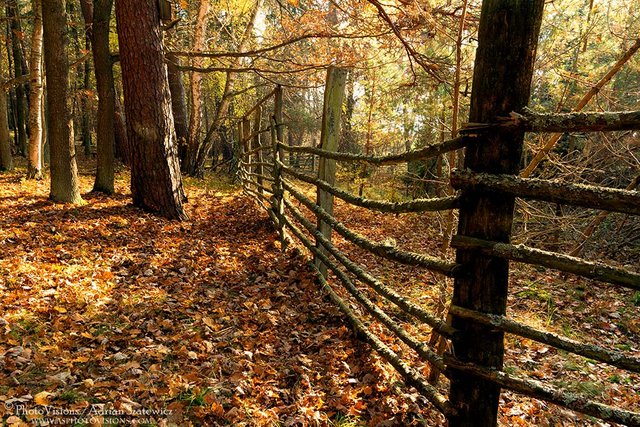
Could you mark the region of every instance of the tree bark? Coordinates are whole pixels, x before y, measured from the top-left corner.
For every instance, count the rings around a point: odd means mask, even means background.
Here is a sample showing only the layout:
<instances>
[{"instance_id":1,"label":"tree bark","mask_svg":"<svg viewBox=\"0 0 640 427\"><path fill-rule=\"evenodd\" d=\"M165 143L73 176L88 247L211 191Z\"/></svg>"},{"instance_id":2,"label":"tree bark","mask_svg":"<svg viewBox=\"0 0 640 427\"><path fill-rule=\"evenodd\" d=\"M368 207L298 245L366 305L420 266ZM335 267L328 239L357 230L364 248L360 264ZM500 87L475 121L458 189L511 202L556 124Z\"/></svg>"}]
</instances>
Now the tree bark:
<instances>
[{"instance_id":1,"label":"tree bark","mask_svg":"<svg viewBox=\"0 0 640 427\"><path fill-rule=\"evenodd\" d=\"M25 64L25 60L19 36L22 32L20 21L18 18L17 4L17 0L7 0L7 17L10 21L10 33L14 70L16 78L29 73ZM26 156L28 148L28 141L26 125L27 117L27 92L25 84L19 84L15 86L16 100L15 108L16 128L16 134L15 138L18 151L21 155Z\"/></svg>"},{"instance_id":2,"label":"tree bark","mask_svg":"<svg viewBox=\"0 0 640 427\"><path fill-rule=\"evenodd\" d=\"M13 170L13 160L11 150L11 138L10 138L8 122L7 95L4 91L0 91L0 171L9 171Z\"/></svg>"},{"instance_id":3,"label":"tree bark","mask_svg":"<svg viewBox=\"0 0 640 427\"><path fill-rule=\"evenodd\" d=\"M186 154L186 161L182 164L186 167L185 171L189 172L194 169L197 158L202 122L202 74L194 70L191 74L191 112L189 124L189 147ZM206 32L208 24L208 15L210 7L210 0L200 0L200 4L199 9L194 36L193 51L203 51L205 47ZM203 68L204 58L193 58L193 67Z\"/></svg>"},{"instance_id":4,"label":"tree bark","mask_svg":"<svg viewBox=\"0 0 640 427\"><path fill-rule=\"evenodd\" d=\"M27 177L30 179L42 179L42 170L43 166L42 151L43 130L42 115L42 96L43 92L41 63L42 59L43 36L42 17L42 0L32 0L32 7L34 16L30 63L31 76L30 81L29 129L30 128L28 155L28 168Z\"/></svg>"},{"instance_id":5,"label":"tree bark","mask_svg":"<svg viewBox=\"0 0 640 427\"><path fill-rule=\"evenodd\" d=\"M13 170L13 160L11 148L11 139L9 131L8 100L9 93L7 93L3 90L0 90L0 171L9 171ZM4 79L5 76L4 63L1 58L2 52L2 48L0 48L0 78Z\"/></svg>"},{"instance_id":6,"label":"tree bark","mask_svg":"<svg viewBox=\"0 0 640 427\"><path fill-rule=\"evenodd\" d=\"M91 42L91 47L94 63L94 70L98 95L97 132L97 170L93 190L112 195L114 188L115 112L115 90L111 55L109 47L109 37L110 21L113 4L113 0L82 0L82 11L87 31L87 35Z\"/></svg>"},{"instance_id":7,"label":"tree bark","mask_svg":"<svg viewBox=\"0 0 640 427\"><path fill-rule=\"evenodd\" d=\"M121 160L125 165L131 165L130 152L126 127L126 118L120 96L119 92L116 89L115 98L114 131L115 131L115 157Z\"/></svg>"},{"instance_id":8,"label":"tree bark","mask_svg":"<svg viewBox=\"0 0 640 427\"><path fill-rule=\"evenodd\" d=\"M116 14L127 122L127 129L131 159L131 188L134 204L168 218L181 220L188 218L182 207L184 196L178 158L167 71L165 60L159 14L156 2L152 0L116 0Z\"/></svg>"},{"instance_id":9,"label":"tree bark","mask_svg":"<svg viewBox=\"0 0 640 427\"><path fill-rule=\"evenodd\" d=\"M534 61L545 0L484 0L482 4L469 122L490 123L497 117L525 107L529 100ZM507 260L481 254L474 250L457 250L456 260L468 274L455 279L452 304L485 313L505 315L507 299L509 264ZM463 191L458 234L499 242L510 242L515 197L509 195ZM448 418L449 427L496 426L500 391L500 386L469 374L457 371L452 374L449 397L458 414ZM523 131L501 129L480 136L478 142L467 147L464 167L477 172L508 174L518 173L524 137ZM504 349L504 333L457 316L452 316L452 326L461 333L453 340L453 351L459 361L491 369L502 369Z\"/></svg>"},{"instance_id":10,"label":"tree bark","mask_svg":"<svg viewBox=\"0 0 640 427\"><path fill-rule=\"evenodd\" d=\"M44 37L44 59L46 70L47 97L48 111L48 136L50 141L51 171L51 184L50 197L53 201L62 202L78 203L82 202L78 185L77 171L74 142L72 138L69 81L69 64L66 52L67 39L65 35L67 31L67 23L65 1L55 0L43 0L42 5Z\"/></svg>"},{"instance_id":11,"label":"tree bark","mask_svg":"<svg viewBox=\"0 0 640 427\"><path fill-rule=\"evenodd\" d=\"M169 84L171 94L172 108L179 155L180 159L184 164L189 143L189 117L187 105L186 91L183 80L183 75L181 70L179 70L180 60L177 56L167 53L167 64Z\"/></svg>"}]
</instances>

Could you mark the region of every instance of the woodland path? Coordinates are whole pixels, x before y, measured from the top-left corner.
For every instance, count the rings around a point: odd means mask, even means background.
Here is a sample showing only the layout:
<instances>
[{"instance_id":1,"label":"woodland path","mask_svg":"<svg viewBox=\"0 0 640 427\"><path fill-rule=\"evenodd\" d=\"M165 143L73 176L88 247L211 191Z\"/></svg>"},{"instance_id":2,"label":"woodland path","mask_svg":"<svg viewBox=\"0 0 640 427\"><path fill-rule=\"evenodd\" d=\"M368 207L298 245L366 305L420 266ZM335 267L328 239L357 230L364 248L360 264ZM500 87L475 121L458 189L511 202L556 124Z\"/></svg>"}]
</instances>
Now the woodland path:
<instances>
[{"instance_id":1,"label":"woodland path","mask_svg":"<svg viewBox=\"0 0 640 427\"><path fill-rule=\"evenodd\" d=\"M189 182L189 222L172 222L144 213L130 205L125 175L120 174L117 184L118 195L112 198L84 193L86 205L79 207L50 204L46 182L23 181L18 173L0 175L0 376L0 417L21 425L15 408L61 408L87 414L92 407L119 411L166 410L155 421L180 425L271 425L279 420L283 425L307 425L319 420L321 425L349 425L347 414L360 415L359 419L382 425L411 425L419 419L430 425L441 423L438 415L413 402L420 397L389 383L393 376L365 344L358 342L334 306L322 295L302 257L294 251L280 252L269 218L233 188L205 188ZM90 172L81 176L84 191L90 188Z\"/></svg>"}]
</instances>

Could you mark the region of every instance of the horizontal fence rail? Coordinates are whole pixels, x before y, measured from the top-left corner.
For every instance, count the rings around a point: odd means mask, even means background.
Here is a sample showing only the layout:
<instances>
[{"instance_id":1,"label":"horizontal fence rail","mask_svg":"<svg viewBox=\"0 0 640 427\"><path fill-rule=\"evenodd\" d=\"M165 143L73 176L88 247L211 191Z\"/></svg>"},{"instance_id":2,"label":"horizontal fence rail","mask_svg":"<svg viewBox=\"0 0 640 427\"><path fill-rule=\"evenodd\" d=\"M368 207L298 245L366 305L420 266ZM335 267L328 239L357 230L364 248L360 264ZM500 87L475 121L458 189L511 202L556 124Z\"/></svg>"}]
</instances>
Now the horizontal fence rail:
<instances>
[{"instance_id":1,"label":"horizontal fence rail","mask_svg":"<svg viewBox=\"0 0 640 427\"><path fill-rule=\"evenodd\" d=\"M290 176L315 186L353 205L381 212L390 213L403 213L416 212L435 211L453 209L457 207L459 198L457 196L429 199L418 199L405 202L395 202L372 200L360 197L339 189L325 181L310 176L299 172L283 164L280 164L281 169Z\"/></svg>"},{"instance_id":2,"label":"horizontal fence rail","mask_svg":"<svg viewBox=\"0 0 640 427\"><path fill-rule=\"evenodd\" d=\"M294 146L279 144L285 151L312 154L328 159L349 162L360 162L367 163L378 166L400 164L418 160L422 160L435 157L448 152L463 148L473 143L474 137L464 136L425 147L395 155L379 156L370 156L358 154L337 152L312 147Z\"/></svg>"},{"instance_id":3,"label":"horizontal fence rail","mask_svg":"<svg viewBox=\"0 0 640 427\"><path fill-rule=\"evenodd\" d=\"M496 242L491 242L466 236L453 236L451 246L457 248L476 249L486 254L511 260L550 268L606 282L621 285L633 289L640 290L640 273L633 272L622 268L616 268L600 262L587 261L577 257L545 251L521 245L514 245Z\"/></svg>"},{"instance_id":4,"label":"horizontal fence rail","mask_svg":"<svg viewBox=\"0 0 640 427\"><path fill-rule=\"evenodd\" d=\"M475 191L496 192L505 193L519 197L595 209L599 209L635 215L640 215L640 192L635 191L553 181L541 179L527 178L522 178L511 175L496 175L459 170L452 172L451 181L452 186L457 189L466 189Z\"/></svg>"},{"instance_id":5,"label":"horizontal fence rail","mask_svg":"<svg viewBox=\"0 0 640 427\"><path fill-rule=\"evenodd\" d=\"M638 192L505 175L455 171L451 175L451 185L462 193L444 197L393 202L356 196L325 180L299 171L291 154L306 154L324 176L336 162L365 163L376 166L399 164L436 156L482 143L479 138L467 135L417 150L386 156L369 156L337 152L320 148L292 146L282 143L281 89L276 89L260 101L261 106L271 97L276 97L276 106L267 127L255 133L241 125L239 136L241 150L238 173L245 193L254 199L266 211L278 230L283 248L290 244L299 244L314 257L313 268L322 287L362 338L403 377L405 383L414 387L441 412L448 417L455 417L459 409L422 375L421 370L377 335L359 312L365 313L415 354L415 359L450 378L458 374L469 375L518 393L547 401L562 407L607 421L640 426L640 414L599 403L579 394L570 393L533 380L511 376L502 371L460 361L451 354L440 354L406 328L414 323L428 325L432 332L453 343L461 339L461 331L403 295L376 277L364 266L333 243L331 237L332 230L350 243L378 257L400 264L421 268L456 279L469 274L465 264L402 249L394 244L374 241L354 231L337 219L333 212L333 195L348 204L386 214L417 213L457 209L475 194L499 194L636 215L640 214L640 196ZM460 234L452 236L451 245L456 250L540 266L640 291L640 273L559 253L545 251L525 246L487 240ZM451 304L448 315L498 331L533 340L573 354L635 373L640 372L640 360L637 356L578 341L516 322L503 315L490 314ZM517 127L529 130L555 131L554 126L534 123L560 123L582 129L587 122L604 130L601 120L607 121L607 126L635 120L637 111L612 116L571 114L558 118L530 113L490 126L497 127ZM331 283L322 267L334 273L337 283ZM257 106L243 117L245 125L250 114L262 114ZM487 126L474 129L468 127L467 132L492 131ZM268 143L260 139L267 129L270 139ZM330 206L319 194L330 195ZM260 120L255 120L254 128L261 128ZM285 161L285 153L290 153L288 165ZM317 201L307 195L311 190Z\"/></svg>"},{"instance_id":6,"label":"horizontal fence rail","mask_svg":"<svg viewBox=\"0 0 640 427\"><path fill-rule=\"evenodd\" d=\"M483 124L475 123L468 123L462 128L462 133L471 134L500 127L505 128L517 128L529 132L539 133L550 132L554 133L577 132L604 132L634 130L640 129L640 111L606 112L578 112L561 114L555 113L551 114L537 113L528 110L521 113L512 112L510 117L506 117L496 123Z\"/></svg>"}]
</instances>

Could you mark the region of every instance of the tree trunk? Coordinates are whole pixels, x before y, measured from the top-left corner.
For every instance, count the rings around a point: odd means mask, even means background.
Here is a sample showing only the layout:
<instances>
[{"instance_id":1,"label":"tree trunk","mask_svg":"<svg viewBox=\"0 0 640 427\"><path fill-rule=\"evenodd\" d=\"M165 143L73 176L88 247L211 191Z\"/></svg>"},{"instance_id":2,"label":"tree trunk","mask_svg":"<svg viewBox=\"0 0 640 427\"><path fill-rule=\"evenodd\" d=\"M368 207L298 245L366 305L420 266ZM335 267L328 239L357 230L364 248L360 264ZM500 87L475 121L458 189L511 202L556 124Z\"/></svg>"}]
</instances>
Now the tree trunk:
<instances>
[{"instance_id":1,"label":"tree trunk","mask_svg":"<svg viewBox=\"0 0 640 427\"><path fill-rule=\"evenodd\" d=\"M119 92L116 89L115 96L115 112L114 116L115 144L115 157L119 158L124 163L127 165L131 165L130 152L126 127L126 119L123 106L121 101Z\"/></svg>"},{"instance_id":2,"label":"tree trunk","mask_svg":"<svg viewBox=\"0 0 640 427\"><path fill-rule=\"evenodd\" d=\"M184 164L187 167L184 170L189 172L193 170L197 159L202 123L202 75L194 70L191 74L191 114L189 124L189 146ZM210 0L200 0L200 4L194 36L194 43L193 50L197 52L204 50L205 46L206 32L208 24L208 15L210 7ZM193 67L202 67L204 62L204 58L193 58Z\"/></svg>"},{"instance_id":3,"label":"tree trunk","mask_svg":"<svg viewBox=\"0 0 640 427\"><path fill-rule=\"evenodd\" d=\"M84 153L85 157L91 157L92 153L92 147L91 126L89 106L89 94L91 87L91 82L90 78L91 68L90 62L88 59L84 61L82 74L83 76L83 81L82 86L83 90L80 98L81 118L80 128L82 144L84 148ZM87 34L85 37L85 50L90 51L90 41Z\"/></svg>"},{"instance_id":4,"label":"tree trunk","mask_svg":"<svg viewBox=\"0 0 640 427\"><path fill-rule=\"evenodd\" d=\"M74 141L72 140L69 80L69 65L66 49L67 40L65 35L67 31L67 21L64 1L56 0L43 0L42 4L44 37L44 59L46 70L48 114L48 135L51 148L51 184L50 197L53 201L77 203L82 202L78 185L77 171Z\"/></svg>"},{"instance_id":5,"label":"tree trunk","mask_svg":"<svg viewBox=\"0 0 640 427\"><path fill-rule=\"evenodd\" d=\"M7 95L4 91L0 91L0 171L9 171L13 170L13 160L11 150L11 140L9 132L8 122L7 99Z\"/></svg>"},{"instance_id":6,"label":"tree trunk","mask_svg":"<svg viewBox=\"0 0 640 427\"><path fill-rule=\"evenodd\" d=\"M10 95L3 90L0 90L0 171L9 171L13 170L13 160L11 148L11 139L9 131L8 102L8 96ZM2 54L2 48L0 48L0 79L4 80L5 75L4 68L4 62L1 58Z\"/></svg>"},{"instance_id":7,"label":"tree trunk","mask_svg":"<svg viewBox=\"0 0 640 427\"><path fill-rule=\"evenodd\" d=\"M111 55L109 47L109 34L111 13L113 6L113 0L82 0L82 10L87 30L87 35L90 40L94 63L94 70L98 95L97 132L97 171L93 190L109 194L113 194L114 190L115 111L115 90Z\"/></svg>"},{"instance_id":8,"label":"tree trunk","mask_svg":"<svg viewBox=\"0 0 640 427\"><path fill-rule=\"evenodd\" d=\"M538 37L545 0L484 0L482 4L469 122L490 123L500 116L507 115L512 111L521 111L528 103ZM509 266L508 260L481 254L477 250L459 249L455 260L469 273L455 279L452 304L485 313L504 315L506 310ZM458 234L498 242L510 242L515 197L496 193L481 193L463 190ZM500 391L499 386L469 374L454 370L451 379L449 398L458 413L448 419L450 427L469 426L496 426ZM465 168L478 172L514 175L518 173L524 137L524 131L500 129L480 136L478 142L467 148L464 163ZM490 369L501 370L503 364L504 346L504 332L453 315L452 326L461 333L453 342L453 352L457 360Z\"/></svg>"},{"instance_id":9,"label":"tree trunk","mask_svg":"<svg viewBox=\"0 0 640 427\"><path fill-rule=\"evenodd\" d=\"M32 7L34 15L34 27L32 38L30 64L31 75L30 82L29 129L30 127L27 177L30 179L42 179L42 170L43 166L42 151L43 130L42 115L42 95L43 91L41 62L42 62L43 29L42 24L42 0L32 0Z\"/></svg>"},{"instance_id":10,"label":"tree trunk","mask_svg":"<svg viewBox=\"0 0 640 427\"><path fill-rule=\"evenodd\" d=\"M177 56L167 53L167 64L169 84L171 94L172 108L179 155L180 160L184 163L189 143L189 118L186 97L186 93L184 85L182 71L179 70L180 60Z\"/></svg>"},{"instance_id":11,"label":"tree trunk","mask_svg":"<svg viewBox=\"0 0 640 427\"><path fill-rule=\"evenodd\" d=\"M7 5L7 17L10 21L11 42L14 70L16 78L29 73L25 65L24 67L25 60L21 46L19 36L22 32L20 21L18 18L17 4L17 0L8 0ZM25 157L27 154L27 132L26 128L27 106L27 93L25 84L18 84L15 89L16 97L15 111L16 115L16 145L19 153Z\"/></svg>"},{"instance_id":12,"label":"tree trunk","mask_svg":"<svg viewBox=\"0 0 640 427\"><path fill-rule=\"evenodd\" d=\"M116 14L127 122L127 129L131 159L131 186L133 201L135 205L169 218L182 220L188 218L182 207L184 196L179 165L171 104L158 7L154 0L116 0Z\"/></svg>"}]
</instances>

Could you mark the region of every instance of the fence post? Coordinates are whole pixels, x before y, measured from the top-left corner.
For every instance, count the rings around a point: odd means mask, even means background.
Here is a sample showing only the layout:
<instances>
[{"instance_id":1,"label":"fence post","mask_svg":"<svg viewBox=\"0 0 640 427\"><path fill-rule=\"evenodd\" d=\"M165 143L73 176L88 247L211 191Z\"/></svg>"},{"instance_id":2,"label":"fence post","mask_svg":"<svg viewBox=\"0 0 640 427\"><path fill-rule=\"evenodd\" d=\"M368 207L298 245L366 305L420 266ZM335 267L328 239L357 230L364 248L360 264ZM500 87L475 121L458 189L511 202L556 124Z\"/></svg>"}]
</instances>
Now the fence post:
<instances>
[{"instance_id":1,"label":"fence post","mask_svg":"<svg viewBox=\"0 0 640 427\"><path fill-rule=\"evenodd\" d=\"M282 86L278 85L275 90L274 113L270 123L271 135L271 140L273 147L274 164L273 169L274 181L273 185L272 208L278 221L277 225L280 238L281 248L284 252L287 246L286 234L284 220L284 207L283 198L285 197L284 190L282 183L282 173L280 163L284 161L284 150L277 145L283 142L283 91Z\"/></svg>"},{"instance_id":2,"label":"fence post","mask_svg":"<svg viewBox=\"0 0 640 427\"><path fill-rule=\"evenodd\" d=\"M242 128L242 122L240 121L237 126L237 136L236 140L233 145L233 155L235 158L232 162L232 170L236 179L241 178L242 166L241 162L243 161L244 154L244 150L242 144L242 137L243 133Z\"/></svg>"},{"instance_id":3,"label":"fence post","mask_svg":"<svg viewBox=\"0 0 640 427\"><path fill-rule=\"evenodd\" d=\"M247 118L243 118L241 124L241 144L245 154L250 150L250 140L251 129L250 120ZM244 169L246 172L251 173L251 154L242 157L246 164ZM250 176L246 176L245 179L248 181L252 181L254 179ZM251 189L251 185L247 182L246 186Z\"/></svg>"},{"instance_id":4,"label":"fence post","mask_svg":"<svg viewBox=\"0 0 640 427\"><path fill-rule=\"evenodd\" d=\"M484 0L482 4L469 122L480 123L492 123L497 116L508 116L511 111L520 111L528 104L537 43L545 0ZM452 304L486 313L505 315L507 298L509 265L507 260L483 255L478 250L460 249L456 255L457 262L463 265L465 274L455 279ZM463 190L458 230L458 234L501 242L510 242L515 197L486 192L478 194ZM451 370L451 381L449 399L458 413L447 420L450 427L483 427L496 426L500 387L459 371ZM466 149L464 168L477 172L517 174L522 152L524 131L501 129L480 134L476 143ZM458 360L491 369L503 369L504 334L496 329L453 315L452 326L460 332L453 343L453 353Z\"/></svg>"},{"instance_id":5,"label":"fence post","mask_svg":"<svg viewBox=\"0 0 640 427\"><path fill-rule=\"evenodd\" d=\"M347 70L331 66L327 71L321 130L320 148L329 151L337 151L340 134L340 121L346 83ZM335 185L336 161L319 157L318 178L327 182L331 185ZM333 195L317 187L317 204L332 216L333 213ZM318 229L326 239L331 240L331 226L318 218ZM315 264L323 277L327 278L327 267L315 256ZM316 238L316 246L320 251L327 252Z\"/></svg>"},{"instance_id":6,"label":"fence post","mask_svg":"<svg viewBox=\"0 0 640 427\"><path fill-rule=\"evenodd\" d=\"M260 130L262 118L262 107L258 106L255 111L254 128L254 136L253 140L252 149L256 149L261 147L261 139ZM263 158L262 151L260 150L255 153L257 163L254 167L252 172L254 172L259 175L263 175L263 168L262 164ZM257 189L260 194L264 194L262 187L264 185L263 180L261 176L256 176L256 180L259 185Z\"/></svg>"}]
</instances>

